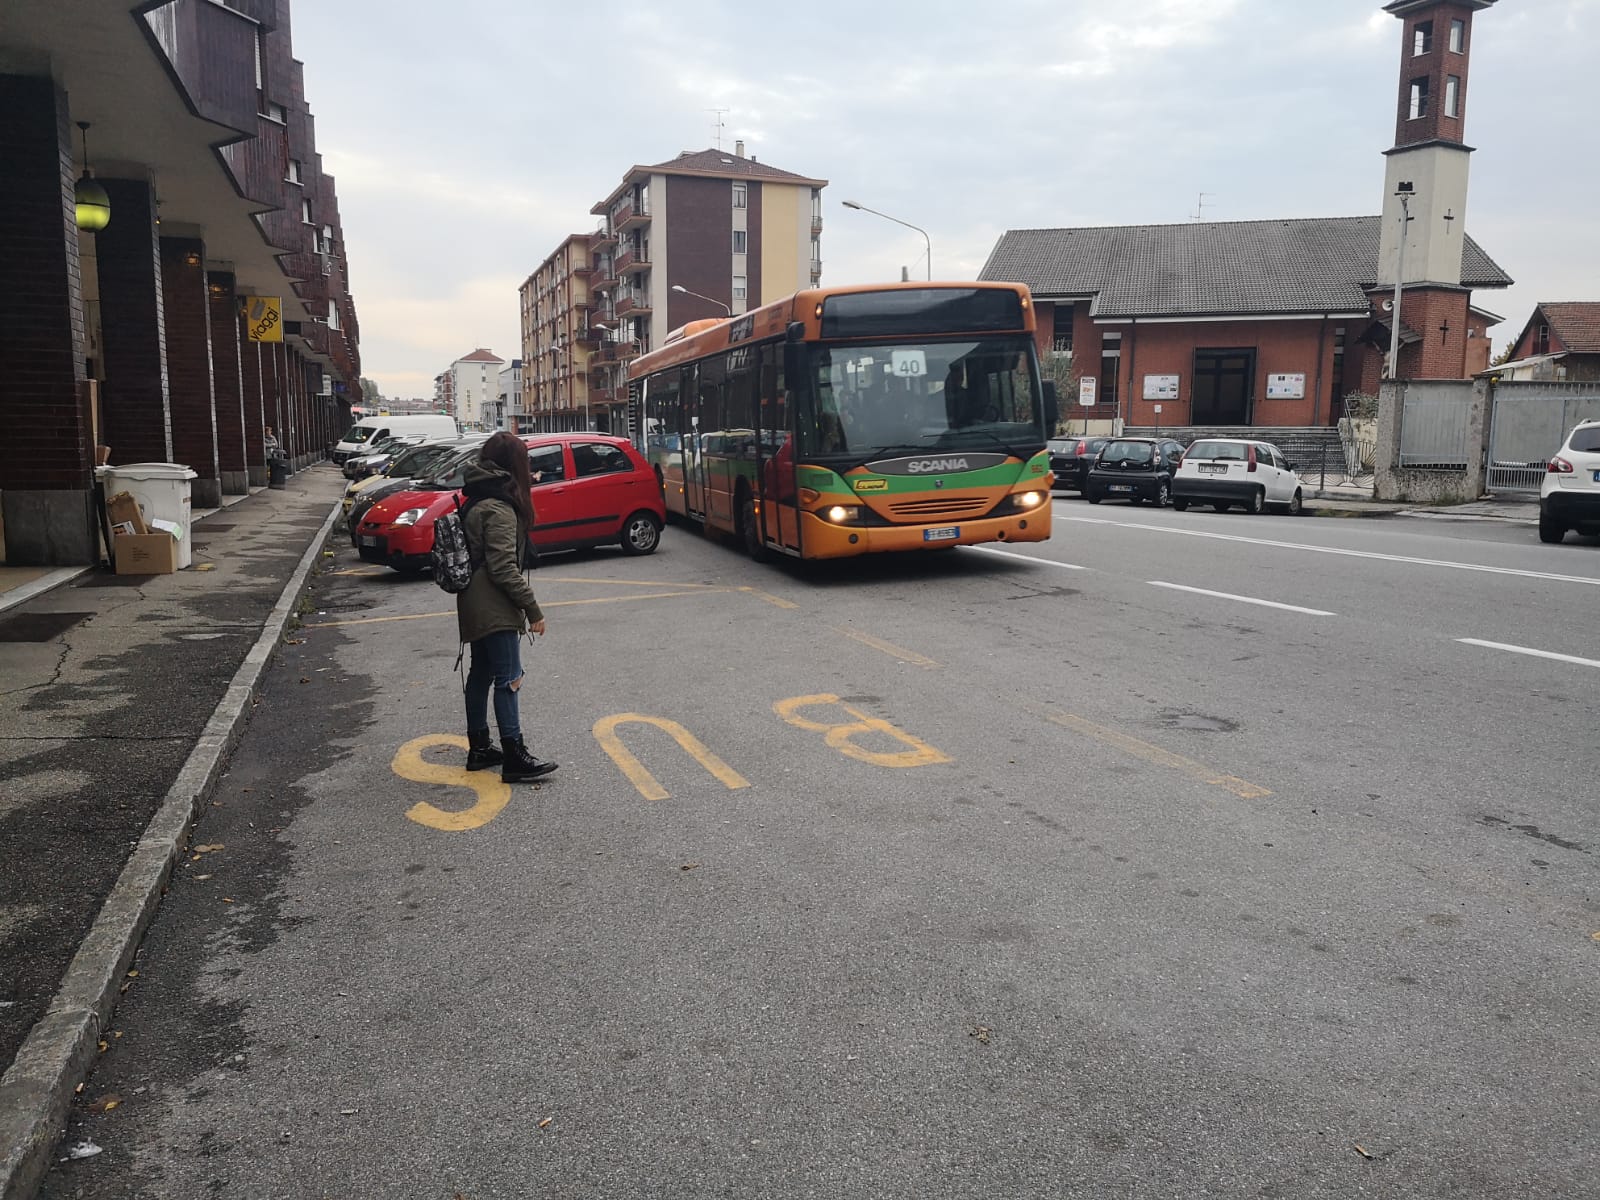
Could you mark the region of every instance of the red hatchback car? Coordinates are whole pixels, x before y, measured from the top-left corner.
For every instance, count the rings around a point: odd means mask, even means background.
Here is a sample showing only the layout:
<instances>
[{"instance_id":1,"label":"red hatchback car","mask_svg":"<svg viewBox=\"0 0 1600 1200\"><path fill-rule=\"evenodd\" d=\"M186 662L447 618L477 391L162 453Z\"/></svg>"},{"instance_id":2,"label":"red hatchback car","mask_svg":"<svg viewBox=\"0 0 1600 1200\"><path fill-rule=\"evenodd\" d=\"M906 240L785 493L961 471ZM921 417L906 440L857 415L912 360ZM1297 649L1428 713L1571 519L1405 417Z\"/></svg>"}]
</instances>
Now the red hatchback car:
<instances>
[{"instance_id":1,"label":"red hatchback car","mask_svg":"<svg viewBox=\"0 0 1600 1200\"><path fill-rule=\"evenodd\" d=\"M657 548L666 516L658 480L646 459L625 439L584 432L525 436L533 482L531 497L535 513L532 540L541 552L617 543L628 554L647 555ZM453 508L461 494L459 479L442 481L435 489L400 492L375 504L363 516L354 536L360 558L405 572L418 572L429 567L436 519Z\"/></svg>"}]
</instances>

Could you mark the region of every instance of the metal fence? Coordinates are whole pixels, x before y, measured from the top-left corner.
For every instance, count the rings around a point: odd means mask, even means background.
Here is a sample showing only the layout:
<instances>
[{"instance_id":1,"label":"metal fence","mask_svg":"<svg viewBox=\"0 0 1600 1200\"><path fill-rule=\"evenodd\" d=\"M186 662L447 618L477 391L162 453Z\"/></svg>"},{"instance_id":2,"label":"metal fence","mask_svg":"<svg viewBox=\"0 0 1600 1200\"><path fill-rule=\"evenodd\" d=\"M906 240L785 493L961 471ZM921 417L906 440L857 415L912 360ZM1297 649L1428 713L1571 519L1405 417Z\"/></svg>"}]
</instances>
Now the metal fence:
<instances>
[{"instance_id":1,"label":"metal fence","mask_svg":"<svg viewBox=\"0 0 1600 1200\"><path fill-rule=\"evenodd\" d=\"M1468 462L1468 438L1473 392L1469 381L1464 383L1419 384L1411 382L1405 386L1401 399L1398 465L1407 468L1465 470Z\"/></svg>"},{"instance_id":2,"label":"metal fence","mask_svg":"<svg viewBox=\"0 0 1600 1200\"><path fill-rule=\"evenodd\" d=\"M1570 430L1583 420L1600 420L1600 384L1519 382L1497 384L1493 393L1493 414L1488 454L1487 489L1493 492L1538 492L1548 462L1561 446Z\"/></svg>"}]
</instances>

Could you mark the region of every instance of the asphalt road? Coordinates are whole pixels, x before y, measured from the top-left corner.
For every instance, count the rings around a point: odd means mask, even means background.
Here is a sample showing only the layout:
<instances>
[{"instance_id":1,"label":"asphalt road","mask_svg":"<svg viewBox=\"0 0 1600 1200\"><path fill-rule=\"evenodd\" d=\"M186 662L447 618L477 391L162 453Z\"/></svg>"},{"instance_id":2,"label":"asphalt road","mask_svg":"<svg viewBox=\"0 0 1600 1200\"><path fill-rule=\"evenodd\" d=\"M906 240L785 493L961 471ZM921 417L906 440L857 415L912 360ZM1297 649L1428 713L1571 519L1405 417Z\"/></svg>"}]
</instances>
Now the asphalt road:
<instances>
[{"instance_id":1,"label":"asphalt road","mask_svg":"<svg viewBox=\"0 0 1600 1200\"><path fill-rule=\"evenodd\" d=\"M104 1152L53 1171L44 1197L1199 1197L1579 1197L1600 1195L1596 1122L1600 885L1593 691L1600 682L1600 546L1542 547L1527 527L1403 519L1343 522L1060 502L1051 543L812 568L751 564L732 549L673 528L654 557L549 556L534 578L551 630L528 654L524 714L535 750L564 764L546 784L505 790L458 770L458 680L451 601L428 583L371 574L344 548L270 681L234 764L146 943L115 1029L62 1148L88 1137Z\"/></svg>"}]
</instances>

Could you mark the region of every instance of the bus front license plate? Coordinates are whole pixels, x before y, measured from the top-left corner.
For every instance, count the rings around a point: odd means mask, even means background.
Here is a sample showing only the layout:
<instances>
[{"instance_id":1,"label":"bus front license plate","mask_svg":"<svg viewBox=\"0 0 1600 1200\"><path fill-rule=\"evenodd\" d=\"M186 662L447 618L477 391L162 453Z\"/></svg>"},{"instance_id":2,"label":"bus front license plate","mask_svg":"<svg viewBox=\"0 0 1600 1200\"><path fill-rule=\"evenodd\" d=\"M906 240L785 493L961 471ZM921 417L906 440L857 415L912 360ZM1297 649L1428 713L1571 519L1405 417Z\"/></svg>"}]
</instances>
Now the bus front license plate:
<instances>
[{"instance_id":1,"label":"bus front license plate","mask_svg":"<svg viewBox=\"0 0 1600 1200\"><path fill-rule=\"evenodd\" d=\"M942 528L928 529L924 531L924 542L930 542L957 539L961 533L959 527L944 527Z\"/></svg>"}]
</instances>

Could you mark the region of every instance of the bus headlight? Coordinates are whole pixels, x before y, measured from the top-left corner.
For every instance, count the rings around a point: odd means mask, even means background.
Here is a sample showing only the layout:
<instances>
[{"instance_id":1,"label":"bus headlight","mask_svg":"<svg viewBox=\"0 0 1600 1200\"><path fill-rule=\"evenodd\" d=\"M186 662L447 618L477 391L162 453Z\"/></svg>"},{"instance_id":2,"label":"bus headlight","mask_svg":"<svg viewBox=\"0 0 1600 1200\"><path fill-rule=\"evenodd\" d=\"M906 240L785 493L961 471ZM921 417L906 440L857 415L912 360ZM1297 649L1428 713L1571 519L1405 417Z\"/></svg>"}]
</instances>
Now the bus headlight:
<instances>
[{"instance_id":1,"label":"bus headlight","mask_svg":"<svg viewBox=\"0 0 1600 1200\"><path fill-rule=\"evenodd\" d=\"M413 526L427 510L423 508L413 508L404 511L394 519L393 526Z\"/></svg>"},{"instance_id":2,"label":"bus headlight","mask_svg":"<svg viewBox=\"0 0 1600 1200\"><path fill-rule=\"evenodd\" d=\"M1043 493L1037 492L1024 492L1015 496L1015 502L1020 509L1032 509L1043 503L1044 497Z\"/></svg>"},{"instance_id":3,"label":"bus headlight","mask_svg":"<svg viewBox=\"0 0 1600 1200\"><path fill-rule=\"evenodd\" d=\"M852 524L859 521L861 510L859 506L834 505L826 509L822 514L828 522L839 525Z\"/></svg>"}]
</instances>

